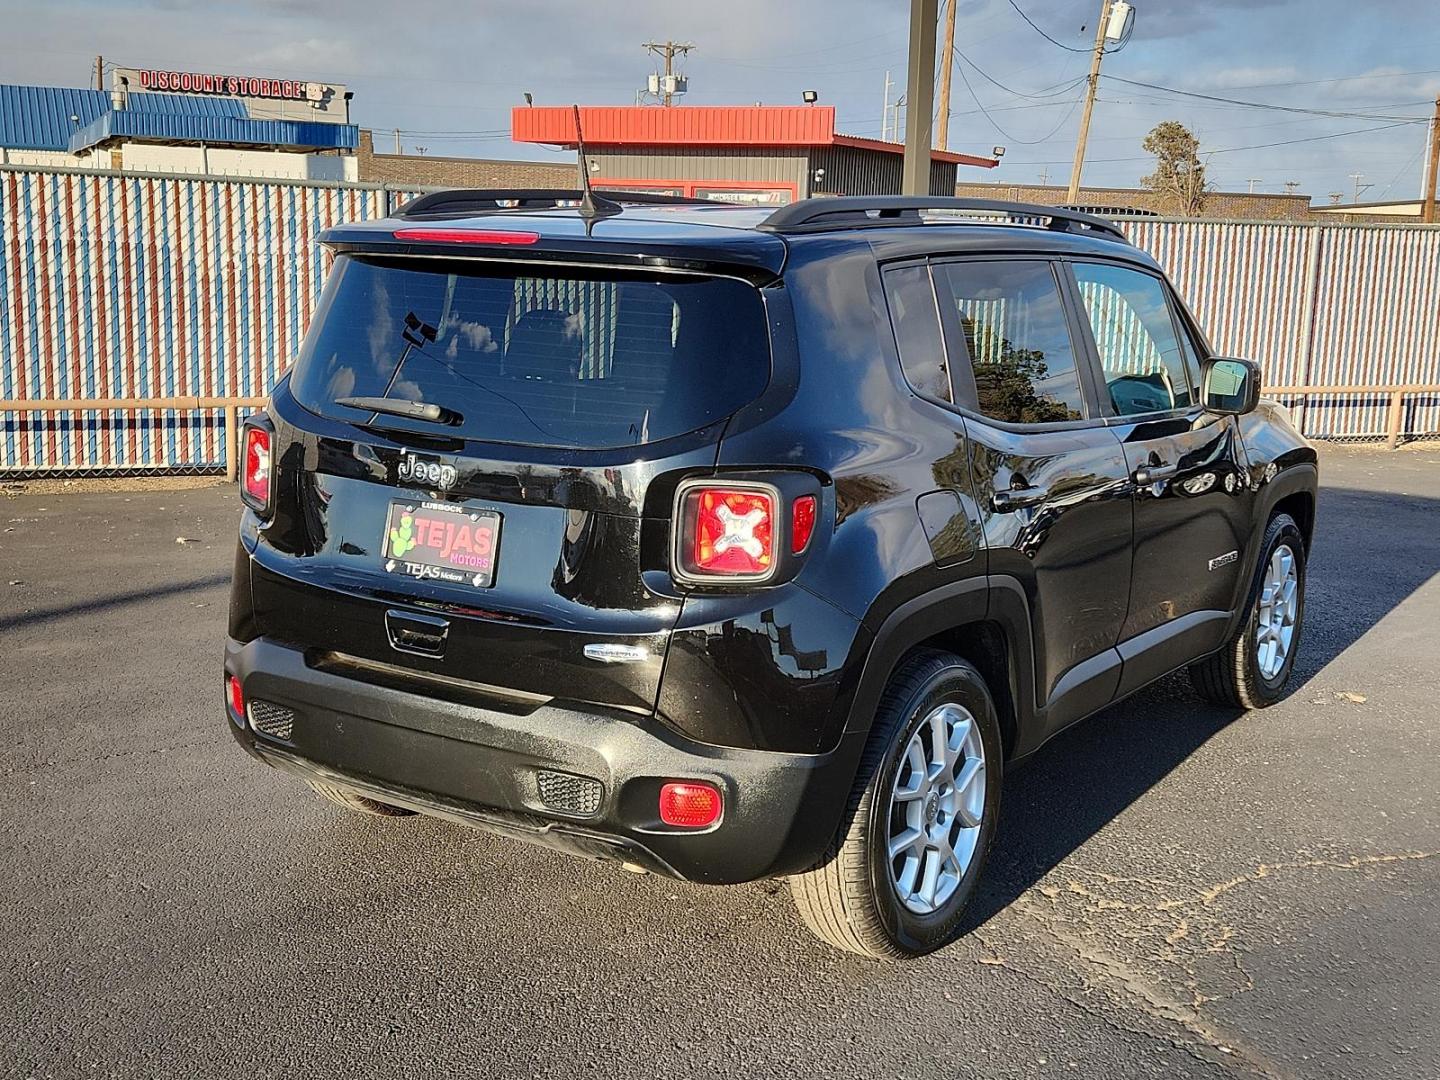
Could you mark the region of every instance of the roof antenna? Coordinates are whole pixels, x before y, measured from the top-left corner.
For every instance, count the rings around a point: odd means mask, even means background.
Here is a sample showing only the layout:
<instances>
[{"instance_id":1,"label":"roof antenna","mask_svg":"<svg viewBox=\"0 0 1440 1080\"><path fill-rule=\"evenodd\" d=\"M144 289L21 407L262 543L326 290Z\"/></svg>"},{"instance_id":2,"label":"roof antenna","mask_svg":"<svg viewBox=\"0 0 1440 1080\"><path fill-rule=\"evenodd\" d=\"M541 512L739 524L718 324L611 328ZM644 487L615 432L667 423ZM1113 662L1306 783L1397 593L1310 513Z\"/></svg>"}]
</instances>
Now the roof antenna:
<instances>
[{"instance_id":1,"label":"roof antenna","mask_svg":"<svg viewBox=\"0 0 1440 1080\"><path fill-rule=\"evenodd\" d=\"M620 204L605 198L595 196L591 186L589 164L584 144L578 103L573 107L578 156L578 164L582 196L578 209L578 214L586 223L586 233L589 237L596 221L622 213L623 208Z\"/></svg>"}]
</instances>

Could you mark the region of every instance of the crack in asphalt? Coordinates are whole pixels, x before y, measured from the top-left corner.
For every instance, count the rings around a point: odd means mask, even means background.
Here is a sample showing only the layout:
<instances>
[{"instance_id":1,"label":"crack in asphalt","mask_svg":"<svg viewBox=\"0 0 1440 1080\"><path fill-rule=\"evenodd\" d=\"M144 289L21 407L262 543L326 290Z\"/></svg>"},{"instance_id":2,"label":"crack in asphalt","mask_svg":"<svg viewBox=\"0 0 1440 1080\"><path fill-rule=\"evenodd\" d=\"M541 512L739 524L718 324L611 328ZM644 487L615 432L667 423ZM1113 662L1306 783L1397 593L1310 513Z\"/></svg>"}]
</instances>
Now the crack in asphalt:
<instances>
[{"instance_id":1,"label":"crack in asphalt","mask_svg":"<svg viewBox=\"0 0 1440 1080\"><path fill-rule=\"evenodd\" d=\"M1166 896L1186 888L1177 882L1153 878L1122 877L1087 868L1067 867L1068 873L1122 889L1140 887L1161 891L1161 899L1144 902L1113 896L1070 877L1063 885L1047 882L1034 886L1017 900L1013 909L1038 924L1047 938L1080 963L1080 977L1087 982L1120 994L1158 1022L1180 1028L1188 1037L1169 1041L1190 1051L1208 1063L1275 1080L1289 1075L1262 1053L1221 1030L1200 1011L1206 1003L1231 998L1255 989L1255 980L1232 945L1237 933L1231 925L1203 927L1194 921L1196 913L1208 910L1238 889L1282 873L1305 870L1354 871L1439 857L1440 851L1409 851L1324 858L1300 858L1257 865L1256 870L1220 881L1180 897ZM1174 920L1157 928L1133 925L1111 930L1116 936L1139 945L1150 936L1162 939L1166 948L1143 958L1181 969L1188 977L1182 984L1192 997L1188 1004L1162 988L1163 980L1147 974L1092 940L1106 933L1094 916L1140 915ZM1225 994L1204 993L1199 972L1185 962L1181 946L1188 946L1196 955L1227 956L1241 980L1236 988ZM1003 958L997 945L981 937L992 956L979 959L981 963L1008 967L1113 1026L1119 1023ZM1060 905L1069 898L1085 902L1082 909L1067 915ZM1064 926L1065 921L1081 924L1074 929Z\"/></svg>"}]
</instances>

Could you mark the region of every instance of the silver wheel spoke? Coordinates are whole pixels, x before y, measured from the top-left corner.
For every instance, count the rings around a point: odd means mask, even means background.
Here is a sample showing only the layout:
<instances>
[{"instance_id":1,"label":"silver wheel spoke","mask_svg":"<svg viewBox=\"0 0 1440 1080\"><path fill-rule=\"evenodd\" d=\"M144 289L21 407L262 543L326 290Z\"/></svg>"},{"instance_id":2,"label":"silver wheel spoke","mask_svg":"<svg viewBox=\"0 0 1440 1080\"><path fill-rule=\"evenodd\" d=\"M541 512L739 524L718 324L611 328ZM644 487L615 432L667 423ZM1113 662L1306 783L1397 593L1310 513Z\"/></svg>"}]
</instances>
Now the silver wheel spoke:
<instances>
[{"instance_id":1,"label":"silver wheel spoke","mask_svg":"<svg viewBox=\"0 0 1440 1080\"><path fill-rule=\"evenodd\" d=\"M977 757L967 760L956 780L956 815L965 828L974 828L980 825L983 812L984 774L984 760Z\"/></svg>"},{"instance_id":2,"label":"silver wheel spoke","mask_svg":"<svg viewBox=\"0 0 1440 1080\"><path fill-rule=\"evenodd\" d=\"M889 848L892 858L916 846L923 840L923 835L918 829L908 828L897 836L892 837Z\"/></svg>"}]
</instances>

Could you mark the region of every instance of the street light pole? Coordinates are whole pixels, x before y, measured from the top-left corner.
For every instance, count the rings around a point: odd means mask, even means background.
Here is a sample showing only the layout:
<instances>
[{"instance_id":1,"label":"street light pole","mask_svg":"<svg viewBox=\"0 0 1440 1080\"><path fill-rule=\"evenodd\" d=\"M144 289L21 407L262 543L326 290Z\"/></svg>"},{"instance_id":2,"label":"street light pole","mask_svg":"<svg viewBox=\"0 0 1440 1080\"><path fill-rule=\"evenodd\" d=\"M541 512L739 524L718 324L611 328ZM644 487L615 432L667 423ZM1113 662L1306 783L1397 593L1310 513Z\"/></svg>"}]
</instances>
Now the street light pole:
<instances>
[{"instance_id":1,"label":"street light pole","mask_svg":"<svg viewBox=\"0 0 1440 1080\"><path fill-rule=\"evenodd\" d=\"M1067 203L1072 205L1078 202L1080 184L1092 112L1098 86L1098 80L1105 49L1107 25L1112 0L1102 0L1086 93L1067 196Z\"/></svg>"}]
</instances>

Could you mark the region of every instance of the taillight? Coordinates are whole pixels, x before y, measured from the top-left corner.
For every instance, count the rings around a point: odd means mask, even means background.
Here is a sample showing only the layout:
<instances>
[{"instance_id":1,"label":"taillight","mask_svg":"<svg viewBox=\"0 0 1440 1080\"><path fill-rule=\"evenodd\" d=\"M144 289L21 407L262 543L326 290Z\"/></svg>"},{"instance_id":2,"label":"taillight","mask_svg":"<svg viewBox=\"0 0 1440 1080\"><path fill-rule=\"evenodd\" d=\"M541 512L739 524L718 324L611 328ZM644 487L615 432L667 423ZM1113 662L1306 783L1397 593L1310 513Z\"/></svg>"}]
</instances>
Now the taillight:
<instances>
[{"instance_id":1,"label":"taillight","mask_svg":"<svg viewBox=\"0 0 1440 1080\"><path fill-rule=\"evenodd\" d=\"M687 828L703 828L718 822L723 810L723 801L720 791L709 783L693 782L672 782L662 785L659 796L659 815L662 822L671 826Z\"/></svg>"},{"instance_id":2,"label":"taillight","mask_svg":"<svg viewBox=\"0 0 1440 1080\"><path fill-rule=\"evenodd\" d=\"M243 692L239 679L234 676L226 675L227 700L229 707L235 717L242 720L245 716L245 704Z\"/></svg>"},{"instance_id":3,"label":"taillight","mask_svg":"<svg viewBox=\"0 0 1440 1080\"><path fill-rule=\"evenodd\" d=\"M817 501L814 495L802 495L793 503L791 522L791 551L795 554L803 553L808 546L815 527L817 511Z\"/></svg>"},{"instance_id":4,"label":"taillight","mask_svg":"<svg viewBox=\"0 0 1440 1080\"><path fill-rule=\"evenodd\" d=\"M734 581L759 581L770 577L776 569L775 526L780 499L777 490L768 486L744 484L695 486L683 490L680 500L677 545L677 568L681 577Z\"/></svg>"},{"instance_id":5,"label":"taillight","mask_svg":"<svg viewBox=\"0 0 1440 1080\"><path fill-rule=\"evenodd\" d=\"M422 243L444 243L510 245L529 245L538 242L540 236L536 232L415 227L396 230L393 234L395 239Z\"/></svg>"},{"instance_id":6,"label":"taillight","mask_svg":"<svg viewBox=\"0 0 1440 1080\"><path fill-rule=\"evenodd\" d=\"M241 494L244 501L261 515L269 511L271 498L273 465L272 458L272 434L268 429L248 424L244 429L242 457Z\"/></svg>"}]
</instances>

